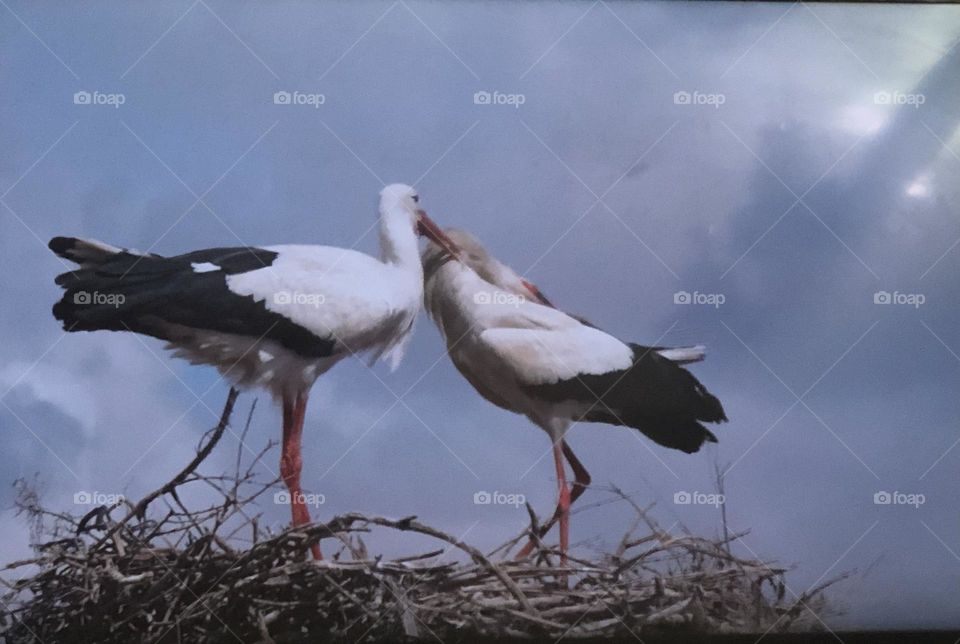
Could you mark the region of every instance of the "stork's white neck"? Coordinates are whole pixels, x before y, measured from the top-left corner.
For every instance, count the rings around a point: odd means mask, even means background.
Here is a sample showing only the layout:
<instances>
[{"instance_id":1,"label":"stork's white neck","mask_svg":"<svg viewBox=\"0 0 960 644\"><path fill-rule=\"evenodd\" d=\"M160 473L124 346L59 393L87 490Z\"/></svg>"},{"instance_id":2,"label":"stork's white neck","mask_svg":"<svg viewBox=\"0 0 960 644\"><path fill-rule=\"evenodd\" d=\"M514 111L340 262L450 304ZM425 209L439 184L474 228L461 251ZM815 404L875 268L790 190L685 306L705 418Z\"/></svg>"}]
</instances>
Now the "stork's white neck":
<instances>
[{"instance_id":1,"label":"stork's white neck","mask_svg":"<svg viewBox=\"0 0 960 644\"><path fill-rule=\"evenodd\" d=\"M414 227L414 221L412 215L402 206L398 205L384 211L381 216L380 225L380 259L385 263L395 265L404 269L416 272L422 281L422 268L418 244L418 240Z\"/></svg>"}]
</instances>

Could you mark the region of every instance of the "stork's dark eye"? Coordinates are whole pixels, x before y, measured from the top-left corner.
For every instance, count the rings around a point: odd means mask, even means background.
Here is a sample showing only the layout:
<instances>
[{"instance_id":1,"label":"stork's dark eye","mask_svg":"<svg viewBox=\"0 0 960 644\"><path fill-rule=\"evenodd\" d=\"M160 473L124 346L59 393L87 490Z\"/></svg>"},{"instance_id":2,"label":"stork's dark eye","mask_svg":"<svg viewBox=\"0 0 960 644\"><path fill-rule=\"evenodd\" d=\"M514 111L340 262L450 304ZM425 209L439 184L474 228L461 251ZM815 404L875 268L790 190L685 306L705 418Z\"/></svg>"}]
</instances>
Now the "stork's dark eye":
<instances>
[{"instance_id":1,"label":"stork's dark eye","mask_svg":"<svg viewBox=\"0 0 960 644\"><path fill-rule=\"evenodd\" d=\"M412 198L415 203L419 203L419 196L417 195L412 195Z\"/></svg>"}]
</instances>

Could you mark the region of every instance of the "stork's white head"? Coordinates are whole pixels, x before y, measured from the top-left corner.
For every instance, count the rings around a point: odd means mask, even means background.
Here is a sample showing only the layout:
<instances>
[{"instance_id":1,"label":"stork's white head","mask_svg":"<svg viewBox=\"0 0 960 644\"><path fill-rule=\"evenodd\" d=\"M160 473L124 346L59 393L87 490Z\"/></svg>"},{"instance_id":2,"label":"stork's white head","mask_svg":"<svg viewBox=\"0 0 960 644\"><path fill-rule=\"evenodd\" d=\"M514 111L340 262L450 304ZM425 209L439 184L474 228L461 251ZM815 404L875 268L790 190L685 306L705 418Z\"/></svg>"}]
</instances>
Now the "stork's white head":
<instances>
[{"instance_id":1,"label":"stork's white head","mask_svg":"<svg viewBox=\"0 0 960 644\"><path fill-rule=\"evenodd\" d=\"M388 185L381 190L380 195L380 206L379 208L381 216L385 216L389 213L396 210L406 211L409 215L412 221L415 221L415 214L418 207L419 196L416 190L412 187L405 184L396 183Z\"/></svg>"},{"instance_id":2,"label":"stork's white head","mask_svg":"<svg viewBox=\"0 0 960 644\"><path fill-rule=\"evenodd\" d=\"M427 215L419 205L419 195L412 186L397 183L388 185L381 190L379 208L383 233L382 244L392 242L397 234L405 235L404 228L413 232L417 235L424 235L456 259L459 251L457 247Z\"/></svg>"}]
</instances>

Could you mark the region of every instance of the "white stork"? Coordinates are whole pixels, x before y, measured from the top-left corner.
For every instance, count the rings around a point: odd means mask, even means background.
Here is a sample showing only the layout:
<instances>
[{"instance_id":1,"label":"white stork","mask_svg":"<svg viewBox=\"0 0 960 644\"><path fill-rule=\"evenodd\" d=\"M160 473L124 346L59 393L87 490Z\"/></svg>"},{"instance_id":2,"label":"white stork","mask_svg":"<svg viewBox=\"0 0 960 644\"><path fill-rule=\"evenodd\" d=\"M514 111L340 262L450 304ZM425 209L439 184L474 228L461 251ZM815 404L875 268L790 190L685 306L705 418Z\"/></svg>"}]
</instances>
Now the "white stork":
<instances>
[{"instance_id":1,"label":"white stork","mask_svg":"<svg viewBox=\"0 0 960 644\"><path fill-rule=\"evenodd\" d=\"M721 422L728 420L721 404L695 377L679 365L703 360L703 346L677 348L649 347L623 342L580 319L555 309L537 288L487 253L477 240L463 231L450 229L443 231L459 251L459 261L452 261L440 245L429 244L423 255L425 274L425 306L444 338L454 365L482 396L497 406L524 415L550 435L559 489L558 508L538 536L542 537L556 521L560 522L560 546L564 562L569 539L569 508L590 483L590 476L563 438L575 421L600 422L636 428L658 444L690 453L697 452L704 442L718 439L698 421ZM575 475L575 484L568 490L563 462L565 455ZM517 556L525 557L535 545L533 537Z\"/></svg>"},{"instance_id":2,"label":"white stork","mask_svg":"<svg viewBox=\"0 0 960 644\"><path fill-rule=\"evenodd\" d=\"M66 290L52 312L68 331L131 331L163 339L176 355L196 363L213 365L237 386L258 386L268 389L283 406L281 476L289 491L294 526L311 522L300 485L301 437L309 390L318 377L347 355L369 352L397 367L422 304L423 278L417 235L422 234L456 254L454 246L418 205L419 198L413 187L394 183L380 192L380 258L375 258L354 250L314 245L290 245L204 249L170 257L134 252L94 241L61 237L52 239L48 247L58 255L79 264L79 269L59 275L55 282ZM319 545L312 546L314 558L321 559Z\"/></svg>"}]
</instances>

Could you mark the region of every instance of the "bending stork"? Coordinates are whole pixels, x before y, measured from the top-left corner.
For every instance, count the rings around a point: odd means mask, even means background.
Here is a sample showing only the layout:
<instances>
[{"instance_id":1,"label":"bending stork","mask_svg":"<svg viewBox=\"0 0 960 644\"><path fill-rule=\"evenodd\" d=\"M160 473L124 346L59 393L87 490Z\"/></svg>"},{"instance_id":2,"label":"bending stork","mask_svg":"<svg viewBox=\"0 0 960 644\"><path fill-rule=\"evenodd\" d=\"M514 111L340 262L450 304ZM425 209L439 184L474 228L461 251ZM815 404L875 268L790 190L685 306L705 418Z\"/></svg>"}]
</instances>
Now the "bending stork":
<instances>
[{"instance_id":1,"label":"bending stork","mask_svg":"<svg viewBox=\"0 0 960 644\"><path fill-rule=\"evenodd\" d=\"M293 526L311 522L301 487L301 438L309 391L316 379L347 355L368 352L398 366L422 303L423 277L417 235L426 234L434 243L455 253L455 247L418 205L419 197L412 187L394 183L380 192L380 258L375 258L354 250L312 245L292 245L204 249L172 257L134 252L87 239L56 237L49 242L51 251L80 265L79 269L59 275L55 281L66 291L52 311L67 331L131 331L167 340L167 348L196 364L214 365L226 379L239 386L267 388L282 405L283 424L281 476L289 491ZM318 543L311 548L315 558L322 558Z\"/></svg>"},{"instance_id":2,"label":"bending stork","mask_svg":"<svg viewBox=\"0 0 960 644\"><path fill-rule=\"evenodd\" d=\"M565 562L569 538L569 508L590 483L590 476L563 437L575 421L600 422L636 428L658 444L689 453L697 452L705 441L716 442L716 437L698 421L721 422L728 420L720 403L695 377L679 365L703 360L703 346L679 348L649 347L621 341L588 323L554 308L538 289L493 257L470 234L450 228L444 232L459 250L459 261L451 261L441 245L430 244L423 254L425 277L425 306L444 338L454 365L483 397L499 407L525 415L551 437L560 498L552 519L542 527L540 538L559 520L561 553ZM576 477L571 491L567 486L563 458L567 459ZM536 546L534 536L517 556L525 557Z\"/></svg>"}]
</instances>

